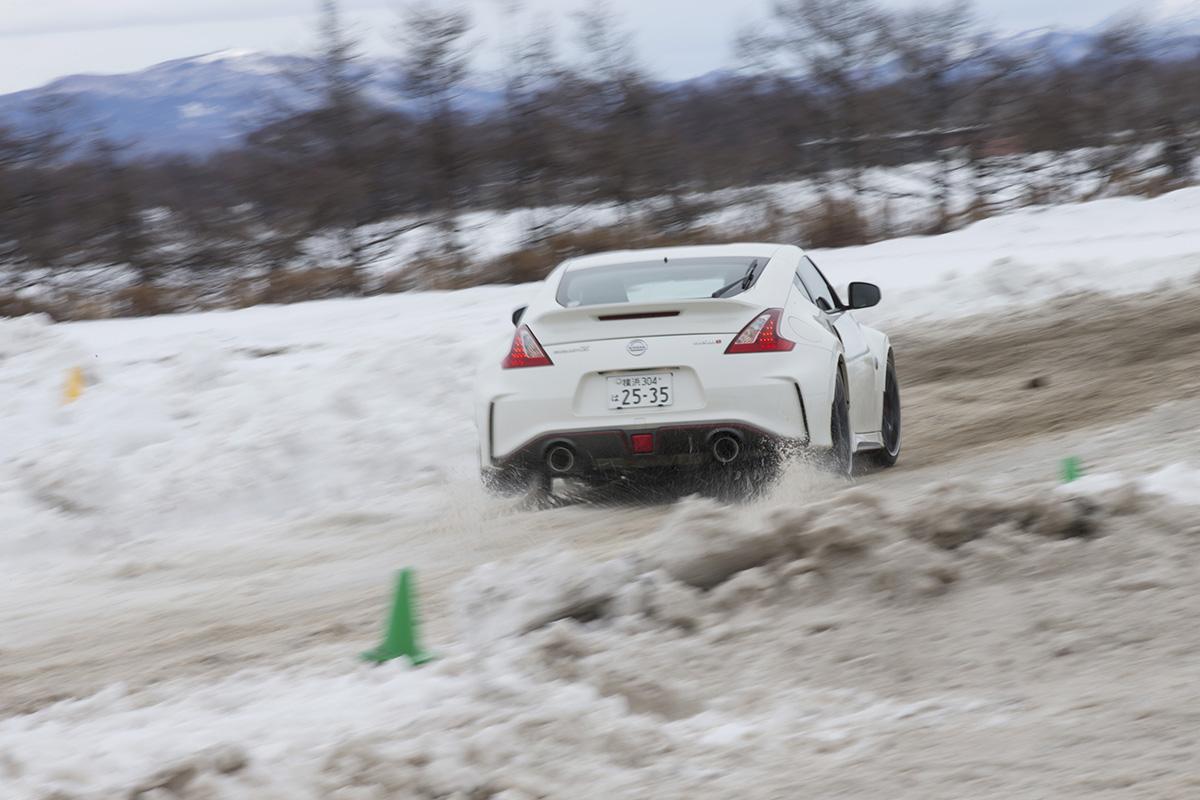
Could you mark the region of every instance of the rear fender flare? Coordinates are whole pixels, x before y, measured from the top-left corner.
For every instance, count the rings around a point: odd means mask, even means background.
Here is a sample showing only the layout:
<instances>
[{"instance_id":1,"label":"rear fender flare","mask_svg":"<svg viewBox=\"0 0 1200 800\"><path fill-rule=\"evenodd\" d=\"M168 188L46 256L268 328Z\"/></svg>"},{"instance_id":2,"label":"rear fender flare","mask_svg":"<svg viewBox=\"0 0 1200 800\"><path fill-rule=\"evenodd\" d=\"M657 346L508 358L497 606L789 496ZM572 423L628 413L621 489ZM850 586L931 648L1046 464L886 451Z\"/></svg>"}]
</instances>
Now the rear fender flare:
<instances>
[{"instance_id":1,"label":"rear fender flare","mask_svg":"<svg viewBox=\"0 0 1200 800\"><path fill-rule=\"evenodd\" d=\"M831 423L832 400L839 371L845 376L844 359L840 348L809 345L798 345L797 350L805 349L808 357L803 360L795 378L803 399L805 415L808 429L809 445L815 449L827 449L832 446Z\"/></svg>"},{"instance_id":2,"label":"rear fender flare","mask_svg":"<svg viewBox=\"0 0 1200 800\"><path fill-rule=\"evenodd\" d=\"M863 326L862 331L872 355L875 380L875 390L868 402L872 403L872 413L870 419L880 419L879 429L882 429L883 394L886 388L887 362L889 354L892 350L889 337L885 333Z\"/></svg>"}]
</instances>

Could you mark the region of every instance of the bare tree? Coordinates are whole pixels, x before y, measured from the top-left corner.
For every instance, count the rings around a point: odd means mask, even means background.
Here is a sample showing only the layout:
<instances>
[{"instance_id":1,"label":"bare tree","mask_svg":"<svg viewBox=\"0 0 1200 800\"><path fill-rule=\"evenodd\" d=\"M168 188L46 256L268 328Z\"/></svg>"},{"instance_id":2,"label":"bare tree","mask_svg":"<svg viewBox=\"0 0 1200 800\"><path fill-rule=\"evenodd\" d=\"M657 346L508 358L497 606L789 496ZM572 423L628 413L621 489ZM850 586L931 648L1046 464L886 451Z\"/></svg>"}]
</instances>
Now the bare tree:
<instances>
[{"instance_id":1,"label":"bare tree","mask_svg":"<svg viewBox=\"0 0 1200 800\"><path fill-rule=\"evenodd\" d=\"M288 259L279 257L296 251L298 243L316 234L325 234L333 245L333 263L348 270L348 290L362 291L365 279L363 272L370 260L371 236L363 228L373 217L374 169L366 157L366 142L377 115L364 94L371 72L361 54L361 45L343 18L338 0L319 0L316 47L310 69L293 77L304 99L301 107L287 109L285 116L254 133L249 140L262 169L254 169L253 184L248 182L246 192L260 198L289 197L288 212L272 214L269 223L278 229L279 242L255 244L274 268L286 266Z\"/></svg>"},{"instance_id":2,"label":"bare tree","mask_svg":"<svg viewBox=\"0 0 1200 800\"><path fill-rule=\"evenodd\" d=\"M811 86L814 112L821 118L827 136L836 143L842 166L855 167L865 162L870 141L865 137L880 121L878 111L870 102L867 89L883 80L883 69L891 55L887 34L887 15L871 0L777 0L765 25L743 31L737 43L746 65L780 71Z\"/></svg>"},{"instance_id":3,"label":"bare tree","mask_svg":"<svg viewBox=\"0 0 1200 800\"><path fill-rule=\"evenodd\" d=\"M630 202L644 191L656 166L656 156L661 155L663 143L654 128L656 97L638 57L632 32L622 27L608 0L600 0L576 15L578 41L583 56L575 75L578 114L585 120L587 158L597 182L599 198L612 201L626 211Z\"/></svg>"},{"instance_id":4,"label":"bare tree","mask_svg":"<svg viewBox=\"0 0 1200 800\"><path fill-rule=\"evenodd\" d=\"M25 152L24 141L8 128L0 127L0 267L16 264L22 259L23 255L18 227L21 210L22 174L24 170Z\"/></svg>"},{"instance_id":5,"label":"bare tree","mask_svg":"<svg viewBox=\"0 0 1200 800\"><path fill-rule=\"evenodd\" d=\"M427 168L429 203L441 235L442 256L457 270L463 267L462 248L458 232L460 200L468 157L460 139L462 123L458 100L470 71L471 47L467 37L471 30L471 19L464 10L446 9L430 2L411 4L404 8L399 32L401 89L419 105Z\"/></svg>"},{"instance_id":6,"label":"bare tree","mask_svg":"<svg viewBox=\"0 0 1200 800\"><path fill-rule=\"evenodd\" d=\"M976 198L1046 203L1081 196L1080 174L1113 176L1086 191L1162 191L1187 181L1200 136L1200 58L1169 45L1135 18L1122 18L1091 38L1087 54L1046 41L993 39L964 0L929 0L921 7L884 12L875 0L775 0L765 25L739 38L741 56L760 70L668 86L654 80L640 62L633 35L604 0L575 16L576 56L567 60L535 11L512 14L510 37L504 40L503 102L485 108L465 102L475 41L468 15L437 0L407 6L399 29L399 86L411 102L400 107L376 107L371 66L335 0L319 0L319 39L298 88L280 99L291 107L248 137L207 158L150 156L129 145L78 135L80 116L57 97L12 120L0 136L0 265L15 286L38 280L78 288L72 267L123 265L153 284L174 270L207 297L260 292L262 269L313 263L315 236L331 245L318 255L340 269L314 276L274 270L265 288L293 288L290 299L317 296L304 279L316 278L322 295L362 293L368 268L394 238L422 225L437 226L421 275L427 285L453 286L494 278L469 271L460 222L464 208L556 207L554 214L526 211L526 247L512 255L510 277L536 278L563 252L677 238L702 222L717 201L693 193L790 179L802 170L832 187L809 224L781 212L776 230L843 244L879 235L888 215L866 213L842 193L862 190L865 166L935 163L932 189L941 222L989 210L957 205L957 186L974 186ZM615 204L639 222L588 232L566 230L570 210L598 199ZM1051 159L1012 158L1031 149L1071 154ZM839 165L852 168L840 188L826 171Z\"/></svg>"},{"instance_id":7,"label":"bare tree","mask_svg":"<svg viewBox=\"0 0 1200 800\"><path fill-rule=\"evenodd\" d=\"M103 210L103 231L109 244L107 248L114 263L135 270L141 284L150 284L160 278L166 265L157 260L152 250L150 233L147 229L145 212L139 200L133 167L129 164L127 148L102 137L93 143L92 163L101 179L102 195L96 198Z\"/></svg>"},{"instance_id":8,"label":"bare tree","mask_svg":"<svg viewBox=\"0 0 1200 800\"><path fill-rule=\"evenodd\" d=\"M23 241L23 251L30 265L47 268L65 268L66 244L60 237L59 227L71 221L63 208L66 198L64 183L66 167L75 143L67 132L67 119L72 107L71 100L62 96L51 96L38 101L33 108L33 123L23 137L23 160L26 167L19 197L18 225Z\"/></svg>"},{"instance_id":9,"label":"bare tree","mask_svg":"<svg viewBox=\"0 0 1200 800\"><path fill-rule=\"evenodd\" d=\"M1145 19L1135 12L1113 19L1102 28L1079 67L1087 89L1084 93L1086 124L1095 131L1131 130L1152 132L1162 113L1156 106L1149 54L1151 50L1151 33Z\"/></svg>"},{"instance_id":10,"label":"bare tree","mask_svg":"<svg viewBox=\"0 0 1200 800\"><path fill-rule=\"evenodd\" d=\"M320 103L313 115L313 128L323 140L326 153L328 191L322 204L315 210L323 227L330 225L336 230L343 255L360 285L365 261L361 230L369 218L367 185L370 166L362 161L361 137L367 123L368 109L362 90L370 74L363 66L359 50L360 44L344 24L337 0L320 0L319 47L316 73Z\"/></svg>"},{"instance_id":11,"label":"bare tree","mask_svg":"<svg viewBox=\"0 0 1200 800\"><path fill-rule=\"evenodd\" d=\"M554 29L535 16L529 15L520 0L515 0L506 10L506 26L511 35L505 45L505 59L502 69L504 88L503 126L497 149L505 168L499 177L501 183L500 196L507 207L525 209L524 239L529 244L537 244L546 234L554 219L545 209L562 201L561 186L564 182L566 140L564 123L559 112L565 69L557 57Z\"/></svg>"},{"instance_id":12,"label":"bare tree","mask_svg":"<svg viewBox=\"0 0 1200 800\"><path fill-rule=\"evenodd\" d=\"M895 101L901 106L896 116L907 121L913 130L922 133L936 167L932 177L937 215L934 228L944 230L949 226L952 215L951 200L953 178L958 167L973 167L973 161L957 157L976 151L970 145L977 135L983 135L995 108L971 101L980 100L988 87L1010 73L1014 66L1003 54L993 50L989 33L980 25L970 0L950 0L942 4L919 6L896 12L890 17L884 30L888 51L894 55Z\"/></svg>"}]
</instances>

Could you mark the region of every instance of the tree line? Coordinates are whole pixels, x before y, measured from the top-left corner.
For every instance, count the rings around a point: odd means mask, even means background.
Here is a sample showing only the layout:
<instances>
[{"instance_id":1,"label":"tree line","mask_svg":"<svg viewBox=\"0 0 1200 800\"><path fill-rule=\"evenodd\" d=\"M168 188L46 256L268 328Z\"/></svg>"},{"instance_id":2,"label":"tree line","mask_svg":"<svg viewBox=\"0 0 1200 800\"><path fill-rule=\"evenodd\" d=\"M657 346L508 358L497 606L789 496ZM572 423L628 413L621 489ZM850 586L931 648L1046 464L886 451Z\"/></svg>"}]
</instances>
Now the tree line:
<instances>
[{"instance_id":1,"label":"tree line","mask_svg":"<svg viewBox=\"0 0 1200 800\"><path fill-rule=\"evenodd\" d=\"M323 265L345 270L345 292L361 291L373 254L413 227L425 228L434 244L424 260L451 275L471 271L460 221L464 210L562 207L600 202L622 208L648 197L684 198L697 192L793 179L840 168L848 185L868 166L934 161L936 201L948 205L950 169L997 152L1066 151L1079 148L1159 146L1172 177L1185 178L1190 160L1188 136L1200 128L1200 56L1164 59L1153 51L1151 30L1132 16L1109 26L1078 59L1057 60L1053 53L1014 47L986 27L968 2L952 0L908 10L888 10L872 0L779 0L765 19L737 33L733 44L743 69L671 86L659 81L643 66L631 32L603 2L577 13L561 40L529 14L514 9L503 34L502 101L489 111L466 108L460 97L477 77L472 58L482 35L466 11L431 2L406 5L397 21L395 84L413 102L403 111L374 104L366 90L369 64L334 0L323 0L313 69L295 78L309 99L302 107L280 109L235 146L206 157L135 157L128 146L99 137L73 139L64 132L69 106L46 102L32 128L0 131L0 263L8 269L64 271L122 266L144 284L168 283L178 275L280 270L295 265L315 236L321 238ZM547 220L531 212L524 235L531 244L551 234ZM679 219L662 222L686 224L687 205L679 200Z\"/></svg>"}]
</instances>

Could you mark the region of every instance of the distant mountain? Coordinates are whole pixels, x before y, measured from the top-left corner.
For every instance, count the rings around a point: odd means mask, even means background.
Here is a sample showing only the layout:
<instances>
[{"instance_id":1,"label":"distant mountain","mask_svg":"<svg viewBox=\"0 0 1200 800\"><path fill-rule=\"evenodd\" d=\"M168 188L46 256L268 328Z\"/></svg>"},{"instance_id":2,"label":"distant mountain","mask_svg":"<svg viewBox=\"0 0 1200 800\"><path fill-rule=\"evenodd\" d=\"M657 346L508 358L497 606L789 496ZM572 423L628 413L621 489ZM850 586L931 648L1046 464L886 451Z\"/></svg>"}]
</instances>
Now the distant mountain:
<instances>
[{"instance_id":1,"label":"distant mountain","mask_svg":"<svg viewBox=\"0 0 1200 800\"><path fill-rule=\"evenodd\" d=\"M1105 23L1088 30L1067 30L1056 28L1043 28L1026 31L1010 37L1003 44L1012 53L1038 55L1044 60L1062 64L1074 64L1086 57L1105 29L1126 20L1143 27L1146 38L1143 44L1149 57L1167 61L1200 58L1200 0L1142 0L1136 5L1130 6L1129 12L1115 15Z\"/></svg>"},{"instance_id":2,"label":"distant mountain","mask_svg":"<svg viewBox=\"0 0 1200 800\"><path fill-rule=\"evenodd\" d=\"M1087 57L1100 38L1100 31L1073 31L1050 28L1026 31L1008 38L1001 43L1002 48L1010 54L1039 60L1043 63L1075 65ZM1162 61L1175 61L1200 58L1200 20L1193 25L1182 24L1178 27L1154 28L1144 44L1145 56Z\"/></svg>"},{"instance_id":3,"label":"distant mountain","mask_svg":"<svg viewBox=\"0 0 1200 800\"><path fill-rule=\"evenodd\" d=\"M39 88L0 96L0 118L19 128L35 123L37 115L55 115L72 134L101 133L146 151L204 152L232 143L264 116L275 96L294 97L296 93L286 76L304 65L303 58L232 51L166 62L135 73L116 75L77 75L59 79Z\"/></svg>"},{"instance_id":4,"label":"distant mountain","mask_svg":"<svg viewBox=\"0 0 1200 800\"><path fill-rule=\"evenodd\" d=\"M202 154L236 144L240 138L286 110L306 107L310 96L304 89L304 75L310 75L315 63L307 56L265 54L251 51L226 51L165 62L138 72L115 75L77 75L59 79L39 88L0 96L0 123L20 129L34 123L39 115L54 114L70 134L100 134L130 144L136 152ZM373 101L385 107L405 108L411 105L396 89L395 69L388 62L378 61L363 65L370 74L366 90ZM460 102L470 110L483 110L500 102L498 92L468 89Z\"/></svg>"},{"instance_id":5,"label":"distant mountain","mask_svg":"<svg viewBox=\"0 0 1200 800\"><path fill-rule=\"evenodd\" d=\"M311 73L314 63L309 56L267 54L250 51L224 51L162 63L138 72L116 75L79 75L62 78L39 88L0 96L0 124L20 129L33 123L39 113L57 113L67 132L86 136L100 134L127 143L139 154L166 153L201 154L236 145L241 137L287 109L303 108L310 95L302 90L301 76ZM1200 0L1160 0L1150 20L1155 32L1147 44L1149 56L1165 60L1200 58L1200 11L1193 15L1192 6L1200 6ZM1000 43L1012 55L1045 63L1075 64L1085 57L1097 40L1099 32L1043 29L1021 33ZM363 65L370 74L367 91L374 102L384 107L405 109L412 105L398 90L395 64L380 60ZM459 102L469 111L482 112L498 107L503 99L498 91L475 87L465 92ZM727 80L732 73L718 71L665 88L704 88Z\"/></svg>"}]
</instances>

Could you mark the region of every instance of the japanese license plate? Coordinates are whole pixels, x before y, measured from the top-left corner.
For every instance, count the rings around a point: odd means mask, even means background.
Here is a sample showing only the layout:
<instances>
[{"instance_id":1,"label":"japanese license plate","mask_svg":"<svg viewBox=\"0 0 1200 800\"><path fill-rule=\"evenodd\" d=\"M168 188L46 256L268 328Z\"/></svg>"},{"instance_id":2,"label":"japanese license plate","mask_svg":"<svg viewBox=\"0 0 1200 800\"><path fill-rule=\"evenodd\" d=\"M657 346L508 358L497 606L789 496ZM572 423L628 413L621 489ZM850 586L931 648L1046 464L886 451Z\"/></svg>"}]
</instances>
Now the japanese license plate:
<instances>
[{"instance_id":1,"label":"japanese license plate","mask_svg":"<svg viewBox=\"0 0 1200 800\"><path fill-rule=\"evenodd\" d=\"M610 410L653 407L664 407L672 405L674 401L673 382L673 374L666 372L613 377L607 377L608 398Z\"/></svg>"}]
</instances>

